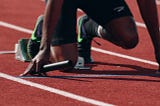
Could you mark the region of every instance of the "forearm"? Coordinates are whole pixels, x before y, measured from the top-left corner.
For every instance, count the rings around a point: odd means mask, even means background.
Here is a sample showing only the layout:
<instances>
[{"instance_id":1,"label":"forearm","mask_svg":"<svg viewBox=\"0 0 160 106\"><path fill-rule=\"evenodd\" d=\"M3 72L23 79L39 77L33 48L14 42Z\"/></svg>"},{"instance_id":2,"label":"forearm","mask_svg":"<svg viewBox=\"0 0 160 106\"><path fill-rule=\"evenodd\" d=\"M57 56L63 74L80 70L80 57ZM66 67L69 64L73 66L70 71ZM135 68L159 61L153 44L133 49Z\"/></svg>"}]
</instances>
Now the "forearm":
<instances>
[{"instance_id":1,"label":"forearm","mask_svg":"<svg viewBox=\"0 0 160 106\"><path fill-rule=\"evenodd\" d=\"M52 38L52 35L54 31L58 20L61 12L61 8L62 6L63 0L49 0L46 6L46 7L44 15L44 19L42 31L42 37L40 49L43 50L44 48L47 52L48 51L50 50L50 46Z\"/></svg>"},{"instance_id":2,"label":"forearm","mask_svg":"<svg viewBox=\"0 0 160 106\"><path fill-rule=\"evenodd\" d=\"M156 5L155 0L137 0L141 14L142 14L142 17L146 25L152 40L155 50L160 52L160 34L159 27L158 16L157 9Z\"/></svg>"}]
</instances>

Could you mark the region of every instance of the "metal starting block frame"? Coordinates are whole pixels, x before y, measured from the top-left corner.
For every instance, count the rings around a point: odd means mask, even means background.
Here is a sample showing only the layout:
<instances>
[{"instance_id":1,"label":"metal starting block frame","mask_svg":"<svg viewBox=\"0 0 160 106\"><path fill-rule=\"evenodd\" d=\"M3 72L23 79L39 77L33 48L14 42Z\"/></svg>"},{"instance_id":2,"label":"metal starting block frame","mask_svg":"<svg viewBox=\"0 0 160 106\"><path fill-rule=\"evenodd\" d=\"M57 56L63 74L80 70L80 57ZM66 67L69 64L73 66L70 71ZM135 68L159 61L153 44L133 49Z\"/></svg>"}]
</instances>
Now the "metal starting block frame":
<instances>
[{"instance_id":1,"label":"metal starting block frame","mask_svg":"<svg viewBox=\"0 0 160 106\"><path fill-rule=\"evenodd\" d=\"M18 42L19 43L15 44L15 59L21 61L26 62L30 62L31 60L32 59L28 56L27 51L27 46L29 39L21 38L23 39L18 40Z\"/></svg>"}]
</instances>

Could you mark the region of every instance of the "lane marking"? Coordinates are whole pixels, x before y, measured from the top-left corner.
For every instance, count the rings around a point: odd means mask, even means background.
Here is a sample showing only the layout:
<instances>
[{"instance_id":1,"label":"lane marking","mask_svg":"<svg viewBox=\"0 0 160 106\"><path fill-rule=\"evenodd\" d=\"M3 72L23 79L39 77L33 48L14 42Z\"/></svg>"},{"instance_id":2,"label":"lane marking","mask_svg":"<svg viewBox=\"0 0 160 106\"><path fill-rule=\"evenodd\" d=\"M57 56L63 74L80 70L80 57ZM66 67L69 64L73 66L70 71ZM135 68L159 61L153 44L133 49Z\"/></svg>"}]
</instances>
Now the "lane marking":
<instances>
[{"instance_id":1,"label":"lane marking","mask_svg":"<svg viewBox=\"0 0 160 106\"><path fill-rule=\"evenodd\" d=\"M13 81L18 82L18 83L26 85L40 89L51 92L52 93L53 93L63 96L74 99L79 101L84 102L95 105L102 106L114 106L114 105L100 101L93 99L92 99L85 97L81 96L68 92L54 88L44 85L33 82L26 80L14 77L7 74L1 73L0 72L0 77Z\"/></svg>"},{"instance_id":2,"label":"lane marking","mask_svg":"<svg viewBox=\"0 0 160 106\"><path fill-rule=\"evenodd\" d=\"M138 57L133 57L131 56L118 53L106 50L100 49L101 48L92 47L91 49L94 51L110 55L126 59L133 60L139 62L146 63L152 65L158 66L158 63L156 62L151 61L143 59L137 58ZM0 26L6 27L12 29L26 33L31 34L32 32L32 30L22 27L11 24L1 21L0 22ZM145 25L145 24L138 22L137 21L137 26L141 27L146 28Z\"/></svg>"},{"instance_id":3,"label":"lane marking","mask_svg":"<svg viewBox=\"0 0 160 106\"><path fill-rule=\"evenodd\" d=\"M136 22L136 25L139 27L146 28L146 25L144 23Z\"/></svg>"},{"instance_id":4,"label":"lane marking","mask_svg":"<svg viewBox=\"0 0 160 106\"><path fill-rule=\"evenodd\" d=\"M144 63L152 65L158 66L158 63L156 62L151 61L143 59L137 58L138 57L133 57L131 56L118 53L109 51L107 50L100 49L98 48L92 47L91 49L94 51L99 52L110 55L122 58L131 60Z\"/></svg>"},{"instance_id":5,"label":"lane marking","mask_svg":"<svg viewBox=\"0 0 160 106\"><path fill-rule=\"evenodd\" d=\"M15 51L0 51L0 54L15 54Z\"/></svg>"},{"instance_id":6,"label":"lane marking","mask_svg":"<svg viewBox=\"0 0 160 106\"><path fill-rule=\"evenodd\" d=\"M0 26L6 27L12 29L22 32L29 34L31 34L33 31L29 29L22 27L11 24L6 22L0 21Z\"/></svg>"}]
</instances>

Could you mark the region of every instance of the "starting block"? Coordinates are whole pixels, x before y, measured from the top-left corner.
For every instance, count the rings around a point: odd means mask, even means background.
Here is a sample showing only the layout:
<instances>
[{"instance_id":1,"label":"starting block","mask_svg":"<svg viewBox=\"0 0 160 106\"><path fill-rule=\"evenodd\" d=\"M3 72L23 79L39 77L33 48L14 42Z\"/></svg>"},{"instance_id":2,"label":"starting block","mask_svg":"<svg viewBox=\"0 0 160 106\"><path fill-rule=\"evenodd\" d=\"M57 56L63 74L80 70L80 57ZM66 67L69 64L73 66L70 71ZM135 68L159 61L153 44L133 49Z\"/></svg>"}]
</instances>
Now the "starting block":
<instances>
[{"instance_id":1,"label":"starting block","mask_svg":"<svg viewBox=\"0 0 160 106\"><path fill-rule=\"evenodd\" d=\"M27 46L29 39L21 38L23 39L18 40L18 42L19 43L15 44L15 59L18 60L25 62L30 62L31 60L31 59L27 54Z\"/></svg>"}]
</instances>

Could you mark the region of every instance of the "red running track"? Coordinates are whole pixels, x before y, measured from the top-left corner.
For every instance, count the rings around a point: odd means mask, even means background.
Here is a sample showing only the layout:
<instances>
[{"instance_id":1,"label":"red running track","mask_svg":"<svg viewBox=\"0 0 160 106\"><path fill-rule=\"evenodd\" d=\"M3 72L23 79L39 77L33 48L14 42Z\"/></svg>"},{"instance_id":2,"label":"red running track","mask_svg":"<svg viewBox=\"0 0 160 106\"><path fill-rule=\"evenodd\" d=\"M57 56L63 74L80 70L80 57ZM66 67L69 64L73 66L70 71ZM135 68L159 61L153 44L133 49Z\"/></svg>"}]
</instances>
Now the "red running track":
<instances>
[{"instance_id":1,"label":"red running track","mask_svg":"<svg viewBox=\"0 0 160 106\"><path fill-rule=\"evenodd\" d=\"M0 14L1 12L0 21L0 84L1 82L0 91L0 106L32 106L30 105L38 106L82 106L105 105L131 106L159 106L160 104L159 97L160 99L160 86L159 82L160 82L159 76L155 75L155 72L158 67L156 62L154 58L153 47L147 31L144 27L138 25L138 29L139 33L140 41L137 47L131 50L124 50L109 43L101 39L95 38L98 42L102 43L100 47L93 42L93 48L92 55L95 61L95 64L91 65L92 69L88 71L86 70L76 71L68 73L60 72L61 71L48 72L51 77L43 78L38 78L34 77L26 78L20 78L17 76L24 71L28 64L26 63L15 60L14 54L2 54L2 51L13 51L15 43L21 38L29 38L32 30L33 30L36 19L39 15L43 13L45 6L44 2L41 0L0 0ZM137 22L143 23L138 10L137 5L135 0L126 0L129 4ZM18 30L15 28L11 28L11 24L12 25L25 28L26 30L22 32L22 29ZM78 16L82 14L81 12L78 12ZM9 25L5 26L7 22ZM103 50L103 52L98 50ZM160 8L158 5L158 9Z\"/></svg>"}]
</instances>

